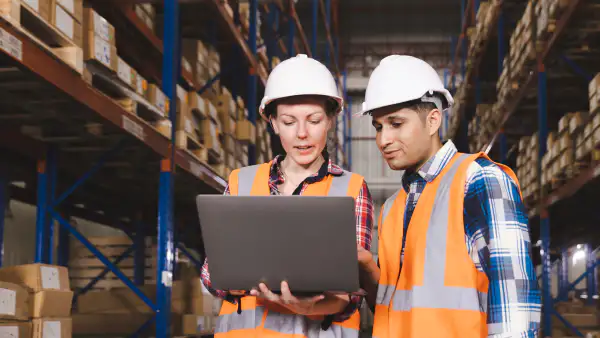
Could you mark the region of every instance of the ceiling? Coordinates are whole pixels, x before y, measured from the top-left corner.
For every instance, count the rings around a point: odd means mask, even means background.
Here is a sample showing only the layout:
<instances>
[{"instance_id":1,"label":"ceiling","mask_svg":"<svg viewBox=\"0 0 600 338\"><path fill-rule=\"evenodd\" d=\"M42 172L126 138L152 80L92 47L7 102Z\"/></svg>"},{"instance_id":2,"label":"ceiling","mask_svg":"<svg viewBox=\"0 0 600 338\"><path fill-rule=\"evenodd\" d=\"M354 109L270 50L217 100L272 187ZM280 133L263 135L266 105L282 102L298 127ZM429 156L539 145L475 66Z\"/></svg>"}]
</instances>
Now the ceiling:
<instances>
[{"instance_id":1,"label":"ceiling","mask_svg":"<svg viewBox=\"0 0 600 338\"><path fill-rule=\"evenodd\" d=\"M341 49L340 62L349 72L362 71L366 77L382 57L391 54L407 54L423 58L437 68L445 68L450 61L451 49L451 38L460 34L460 1L456 0L337 0L339 4L339 34ZM296 6L308 38L312 37L312 0L298 0ZM319 15L319 36L318 57L324 57L325 41L323 18Z\"/></svg>"}]
</instances>

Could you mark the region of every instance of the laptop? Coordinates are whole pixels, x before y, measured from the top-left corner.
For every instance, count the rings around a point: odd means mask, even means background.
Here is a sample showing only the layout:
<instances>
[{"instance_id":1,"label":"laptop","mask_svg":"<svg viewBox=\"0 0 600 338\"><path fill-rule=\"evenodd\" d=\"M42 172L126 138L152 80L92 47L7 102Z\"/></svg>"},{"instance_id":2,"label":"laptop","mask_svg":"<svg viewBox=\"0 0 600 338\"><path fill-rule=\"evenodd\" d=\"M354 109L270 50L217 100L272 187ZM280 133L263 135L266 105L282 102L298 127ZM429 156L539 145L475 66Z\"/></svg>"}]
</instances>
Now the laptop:
<instances>
[{"instance_id":1,"label":"laptop","mask_svg":"<svg viewBox=\"0 0 600 338\"><path fill-rule=\"evenodd\" d=\"M280 293L280 281L287 281L293 294L305 296L324 293L360 293L356 238L355 203L352 197L299 196L246 196L200 195L196 199L205 250L209 263L212 287L222 290L250 290L262 282L274 292Z\"/></svg>"}]
</instances>

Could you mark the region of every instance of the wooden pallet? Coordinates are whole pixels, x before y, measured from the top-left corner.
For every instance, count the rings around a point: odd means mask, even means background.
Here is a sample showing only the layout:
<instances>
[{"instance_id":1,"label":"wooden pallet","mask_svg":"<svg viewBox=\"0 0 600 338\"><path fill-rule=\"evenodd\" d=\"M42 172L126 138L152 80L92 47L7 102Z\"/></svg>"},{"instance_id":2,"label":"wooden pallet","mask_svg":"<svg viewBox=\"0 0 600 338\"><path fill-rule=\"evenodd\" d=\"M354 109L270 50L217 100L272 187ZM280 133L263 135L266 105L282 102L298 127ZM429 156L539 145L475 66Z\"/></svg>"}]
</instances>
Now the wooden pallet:
<instances>
[{"instance_id":1,"label":"wooden pallet","mask_svg":"<svg viewBox=\"0 0 600 338\"><path fill-rule=\"evenodd\" d=\"M83 50L73 42L70 38L60 31L50 23L45 20L42 16L27 5L23 4L17 0L4 0L0 5L0 11L2 19L7 22L48 52L80 74L83 74Z\"/></svg>"},{"instance_id":2,"label":"wooden pallet","mask_svg":"<svg viewBox=\"0 0 600 338\"><path fill-rule=\"evenodd\" d=\"M151 126L166 137L170 139L171 135L171 128L170 121L161 110L149 103L147 99L141 96L124 84L118 77L118 75L102 66L92 62L86 62L83 77L86 82L91 86L97 89L107 96L111 98L126 111L131 114L139 116Z\"/></svg>"}]
</instances>

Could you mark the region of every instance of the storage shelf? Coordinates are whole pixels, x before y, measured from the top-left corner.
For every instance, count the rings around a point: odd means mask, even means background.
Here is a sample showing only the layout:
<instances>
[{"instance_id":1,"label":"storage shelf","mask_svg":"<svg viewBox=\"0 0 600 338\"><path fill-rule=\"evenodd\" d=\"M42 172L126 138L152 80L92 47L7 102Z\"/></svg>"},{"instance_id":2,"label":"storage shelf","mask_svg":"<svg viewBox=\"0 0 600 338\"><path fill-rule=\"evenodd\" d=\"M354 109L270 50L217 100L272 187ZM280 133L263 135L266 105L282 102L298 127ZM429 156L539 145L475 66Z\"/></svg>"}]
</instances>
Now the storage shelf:
<instances>
[{"instance_id":1,"label":"storage shelf","mask_svg":"<svg viewBox=\"0 0 600 338\"><path fill-rule=\"evenodd\" d=\"M534 65L530 67L525 67L524 72L527 74L525 80L519 83L519 88L512 99L505 103L503 110L503 116L492 138L486 144L481 151L488 151L489 149L494 143L507 122L519 107L520 104L523 99L531 89L532 85L538 81L535 81L538 65ZM571 0L557 22L555 30L546 44L543 45L538 57L544 62L553 50L557 42L561 37L568 25L580 2L580 0Z\"/></svg>"}]
</instances>

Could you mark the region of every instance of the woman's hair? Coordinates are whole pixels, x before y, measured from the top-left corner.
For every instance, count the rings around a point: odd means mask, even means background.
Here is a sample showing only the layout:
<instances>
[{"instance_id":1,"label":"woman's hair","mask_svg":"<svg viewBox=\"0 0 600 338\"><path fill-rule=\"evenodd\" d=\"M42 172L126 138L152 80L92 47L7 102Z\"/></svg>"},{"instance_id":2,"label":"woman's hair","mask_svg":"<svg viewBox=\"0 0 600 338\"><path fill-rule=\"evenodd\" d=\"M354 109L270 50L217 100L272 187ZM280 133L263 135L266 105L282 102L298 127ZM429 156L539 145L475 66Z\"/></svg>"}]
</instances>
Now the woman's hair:
<instances>
[{"instance_id":1,"label":"woman's hair","mask_svg":"<svg viewBox=\"0 0 600 338\"><path fill-rule=\"evenodd\" d=\"M264 112L265 116L270 117L277 117L277 106L282 103L290 102L298 102L305 98L310 99L324 100L325 105L324 107L326 115L330 118L334 118L336 114L339 109L339 105L337 101L331 98L325 96L315 95L304 95L300 96L295 96L283 98L275 100L267 105Z\"/></svg>"}]
</instances>

